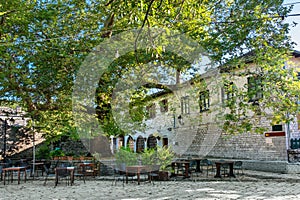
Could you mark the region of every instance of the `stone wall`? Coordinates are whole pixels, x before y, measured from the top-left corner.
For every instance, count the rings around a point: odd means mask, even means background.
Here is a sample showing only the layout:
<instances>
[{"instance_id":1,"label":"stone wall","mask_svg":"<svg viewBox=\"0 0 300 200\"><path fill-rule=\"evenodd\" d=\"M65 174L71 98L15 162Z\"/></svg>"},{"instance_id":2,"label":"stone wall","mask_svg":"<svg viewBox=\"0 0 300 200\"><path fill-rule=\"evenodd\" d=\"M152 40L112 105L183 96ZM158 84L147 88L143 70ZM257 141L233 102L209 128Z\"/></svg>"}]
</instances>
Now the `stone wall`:
<instances>
[{"instance_id":1,"label":"stone wall","mask_svg":"<svg viewBox=\"0 0 300 200\"><path fill-rule=\"evenodd\" d=\"M193 155L201 157L236 159L256 160L269 161L287 161L286 138L285 136L267 137L263 134L251 133L243 133L235 135L227 135L223 134L220 128L216 124L210 123L212 124L205 124L189 129L177 129L177 133L180 137L179 143L183 143L185 141L181 138L189 138L190 143L185 143L184 146L189 145L184 155ZM173 146L173 149L177 150L177 146ZM183 132L179 135L178 132Z\"/></svg>"},{"instance_id":2,"label":"stone wall","mask_svg":"<svg viewBox=\"0 0 300 200\"><path fill-rule=\"evenodd\" d=\"M56 149L54 148L57 147L61 148L66 154L71 154L75 156L79 156L82 155L86 156L89 153L85 146L84 146L80 140L64 139L66 140L56 143L58 144L53 144L49 145L50 150ZM16 153L8 157L9 158L13 160L24 159L29 159L29 160L33 158L33 149L32 147L18 153ZM41 143L37 145L36 144L35 150L36 148L36 156L39 149L39 147L45 144Z\"/></svg>"},{"instance_id":3,"label":"stone wall","mask_svg":"<svg viewBox=\"0 0 300 200\"><path fill-rule=\"evenodd\" d=\"M90 153L89 152L85 146L83 144L81 140L77 140L67 139L65 140L60 142L57 147L59 147L63 150L62 151L70 155L77 156L81 156L81 155L85 156Z\"/></svg>"},{"instance_id":4,"label":"stone wall","mask_svg":"<svg viewBox=\"0 0 300 200\"><path fill-rule=\"evenodd\" d=\"M263 135L259 134L246 133L235 136L226 137L222 136L219 138L213 149L209 152L208 157L230 158L235 159L263 160L268 161L287 161L286 142L286 137L273 137L267 138Z\"/></svg>"}]
</instances>

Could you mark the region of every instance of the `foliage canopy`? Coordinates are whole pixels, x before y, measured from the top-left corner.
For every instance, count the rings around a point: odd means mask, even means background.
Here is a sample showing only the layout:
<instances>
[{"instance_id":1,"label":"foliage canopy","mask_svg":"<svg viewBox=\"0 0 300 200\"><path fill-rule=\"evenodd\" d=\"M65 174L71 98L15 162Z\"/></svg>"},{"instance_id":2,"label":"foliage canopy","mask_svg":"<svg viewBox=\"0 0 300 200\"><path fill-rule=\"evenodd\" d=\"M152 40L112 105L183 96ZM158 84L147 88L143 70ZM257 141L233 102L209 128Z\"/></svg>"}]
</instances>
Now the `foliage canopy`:
<instances>
[{"instance_id":1,"label":"foliage canopy","mask_svg":"<svg viewBox=\"0 0 300 200\"><path fill-rule=\"evenodd\" d=\"M161 1L150 0L129 1L113 0L107 1L91 0L87 1L77 0L38 1L30 0L15 0L13 1L2 1L0 5L0 101L1 105L16 104L21 105L43 130L49 138L62 134L76 135L76 129L72 116L72 89L79 67L88 54L94 50L104 39L128 30L166 27L188 36L199 43L217 65L227 66L230 71L247 67L247 60L241 59L241 55L250 52L254 53L251 59L263 77L264 96L266 100L259 103L265 107L274 109L276 117L281 121L289 121L286 113L297 113L298 107L295 100L299 92L299 83L293 82L292 71L282 70L282 66L289 57L292 44L287 35L289 27L281 21L291 11L291 7L282 6L282 0L266 0L262 1L252 0L207 0L197 1L189 0ZM116 63L112 63L105 76L99 81L95 102L97 106L97 113L106 135L119 134L125 133L117 127L111 115L111 102L112 89L116 81L121 78L125 69L137 67L144 63L154 62L163 62L178 70L178 66L184 66L181 59L175 59L164 52L164 44L149 47L148 51L133 52L117 59ZM249 109L249 104L241 102L238 104L231 104L232 115L226 119L229 127L241 119L242 112L237 115L235 110L241 108ZM249 121L241 132L249 129ZM191 66L186 64L186 68L179 70L188 70ZM245 92L240 92L238 96L245 96ZM250 109L255 110L257 107L250 105ZM223 79L230 79L231 73ZM144 91L152 88L139 88ZM141 59L136 59L137 52ZM271 97L275 101L268 101Z\"/></svg>"}]
</instances>

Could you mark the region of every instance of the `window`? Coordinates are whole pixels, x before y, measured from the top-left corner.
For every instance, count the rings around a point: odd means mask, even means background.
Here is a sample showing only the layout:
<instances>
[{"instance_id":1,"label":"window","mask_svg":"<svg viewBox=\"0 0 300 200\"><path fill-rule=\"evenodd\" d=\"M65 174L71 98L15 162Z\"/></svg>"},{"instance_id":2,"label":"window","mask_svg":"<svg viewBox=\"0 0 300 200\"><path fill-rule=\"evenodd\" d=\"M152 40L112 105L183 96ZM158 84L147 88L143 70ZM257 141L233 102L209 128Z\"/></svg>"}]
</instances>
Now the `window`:
<instances>
[{"instance_id":1,"label":"window","mask_svg":"<svg viewBox=\"0 0 300 200\"><path fill-rule=\"evenodd\" d=\"M259 76L251 76L253 77L248 77L248 91L249 101L251 102L255 102L262 98L263 96L262 91L263 93L262 82L262 78Z\"/></svg>"},{"instance_id":2,"label":"window","mask_svg":"<svg viewBox=\"0 0 300 200\"><path fill-rule=\"evenodd\" d=\"M181 113L184 114L188 114L190 113L189 102L189 96L183 96L185 97L181 97Z\"/></svg>"},{"instance_id":3,"label":"window","mask_svg":"<svg viewBox=\"0 0 300 200\"><path fill-rule=\"evenodd\" d=\"M272 131L283 131L283 129L282 125L273 125L272 127Z\"/></svg>"},{"instance_id":4,"label":"window","mask_svg":"<svg viewBox=\"0 0 300 200\"><path fill-rule=\"evenodd\" d=\"M237 89L234 83L232 82L228 83L230 84L224 84L224 87L222 89L222 102L225 103L226 103L226 101L232 100L235 95L236 95L236 91Z\"/></svg>"},{"instance_id":5,"label":"window","mask_svg":"<svg viewBox=\"0 0 300 200\"><path fill-rule=\"evenodd\" d=\"M200 92L199 96L199 100L200 112L203 112L209 110L210 103L209 98L209 90L204 91Z\"/></svg>"},{"instance_id":6,"label":"window","mask_svg":"<svg viewBox=\"0 0 300 200\"><path fill-rule=\"evenodd\" d=\"M148 116L148 118L155 118L156 114L156 107L154 103L146 107L147 112Z\"/></svg>"},{"instance_id":7,"label":"window","mask_svg":"<svg viewBox=\"0 0 300 200\"><path fill-rule=\"evenodd\" d=\"M168 111L168 100L166 99L162 99L164 100L160 101L160 109L161 113L169 112Z\"/></svg>"}]
</instances>

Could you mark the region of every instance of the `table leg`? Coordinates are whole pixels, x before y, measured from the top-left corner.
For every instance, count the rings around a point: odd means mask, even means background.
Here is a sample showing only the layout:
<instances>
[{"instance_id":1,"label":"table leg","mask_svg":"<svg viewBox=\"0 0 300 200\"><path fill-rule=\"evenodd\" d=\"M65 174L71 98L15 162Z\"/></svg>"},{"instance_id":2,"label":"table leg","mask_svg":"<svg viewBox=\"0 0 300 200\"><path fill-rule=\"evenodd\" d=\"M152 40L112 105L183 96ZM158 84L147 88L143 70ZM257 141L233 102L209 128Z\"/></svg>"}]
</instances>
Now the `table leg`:
<instances>
[{"instance_id":1,"label":"table leg","mask_svg":"<svg viewBox=\"0 0 300 200\"><path fill-rule=\"evenodd\" d=\"M172 170L171 175L171 177L175 177L176 176L175 167L175 163L172 163L171 166Z\"/></svg>"},{"instance_id":2,"label":"table leg","mask_svg":"<svg viewBox=\"0 0 300 200\"><path fill-rule=\"evenodd\" d=\"M126 184L128 184L128 171L126 171Z\"/></svg>"},{"instance_id":3,"label":"table leg","mask_svg":"<svg viewBox=\"0 0 300 200\"><path fill-rule=\"evenodd\" d=\"M20 170L18 170L18 184L20 184Z\"/></svg>"},{"instance_id":4,"label":"table leg","mask_svg":"<svg viewBox=\"0 0 300 200\"><path fill-rule=\"evenodd\" d=\"M140 172L137 172L138 185L140 185Z\"/></svg>"},{"instance_id":5,"label":"table leg","mask_svg":"<svg viewBox=\"0 0 300 200\"><path fill-rule=\"evenodd\" d=\"M13 171L11 171L11 184L13 181Z\"/></svg>"},{"instance_id":6,"label":"table leg","mask_svg":"<svg viewBox=\"0 0 300 200\"><path fill-rule=\"evenodd\" d=\"M221 169L221 164L220 163L216 163L216 173L215 178L221 178L221 172L220 167Z\"/></svg>"},{"instance_id":7,"label":"table leg","mask_svg":"<svg viewBox=\"0 0 300 200\"><path fill-rule=\"evenodd\" d=\"M189 163L186 163L185 166L185 178L189 178Z\"/></svg>"},{"instance_id":8,"label":"table leg","mask_svg":"<svg viewBox=\"0 0 300 200\"><path fill-rule=\"evenodd\" d=\"M3 179L5 179L3 181L5 186L6 176L6 171L4 171L3 175Z\"/></svg>"},{"instance_id":9,"label":"table leg","mask_svg":"<svg viewBox=\"0 0 300 200\"><path fill-rule=\"evenodd\" d=\"M196 172L202 172L200 168L200 160L196 160Z\"/></svg>"},{"instance_id":10,"label":"table leg","mask_svg":"<svg viewBox=\"0 0 300 200\"><path fill-rule=\"evenodd\" d=\"M58 174L56 174L55 177L55 186L59 185L58 184Z\"/></svg>"},{"instance_id":11,"label":"table leg","mask_svg":"<svg viewBox=\"0 0 300 200\"><path fill-rule=\"evenodd\" d=\"M26 169L24 169L25 181L24 181L26 184L27 174Z\"/></svg>"},{"instance_id":12,"label":"table leg","mask_svg":"<svg viewBox=\"0 0 300 200\"><path fill-rule=\"evenodd\" d=\"M228 164L230 165L230 169L229 176L231 177L235 177L233 170L233 163Z\"/></svg>"},{"instance_id":13,"label":"table leg","mask_svg":"<svg viewBox=\"0 0 300 200\"><path fill-rule=\"evenodd\" d=\"M74 171L71 171L71 187L74 183Z\"/></svg>"}]
</instances>

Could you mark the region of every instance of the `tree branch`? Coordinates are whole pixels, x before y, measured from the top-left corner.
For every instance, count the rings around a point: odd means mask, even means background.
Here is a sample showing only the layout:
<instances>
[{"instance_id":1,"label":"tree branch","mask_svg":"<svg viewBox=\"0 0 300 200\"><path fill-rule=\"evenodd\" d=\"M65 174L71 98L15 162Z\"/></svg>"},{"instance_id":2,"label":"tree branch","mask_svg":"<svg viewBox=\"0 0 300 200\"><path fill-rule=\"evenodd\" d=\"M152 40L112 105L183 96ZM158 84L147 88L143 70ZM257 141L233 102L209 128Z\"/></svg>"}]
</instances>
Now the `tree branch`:
<instances>
[{"instance_id":1,"label":"tree branch","mask_svg":"<svg viewBox=\"0 0 300 200\"><path fill-rule=\"evenodd\" d=\"M110 0L109 2L104 5L107 6L114 2L114 0Z\"/></svg>"},{"instance_id":2,"label":"tree branch","mask_svg":"<svg viewBox=\"0 0 300 200\"><path fill-rule=\"evenodd\" d=\"M154 1L155 0L151 0L151 2L150 2L148 7L143 21L142 26L139 31L137 36L135 40L135 52L137 53L137 45L137 41L142 31L142 29L143 29L148 18L149 13L152 5ZM136 53L135 58L136 58L136 62L138 63L138 57Z\"/></svg>"},{"instance_id":3,"label":"tree branch","mask_svg":"<svg viewBox=\"0 0 300 200\"><path fill-rule=\"evenodd\" d=\"M181 12L181 11L183 7L183 3L184 5L185 0L182 0L182 2L179 10L177 14L174 19L174 21L176 21Z\"/></svg>"}]
</instances>

